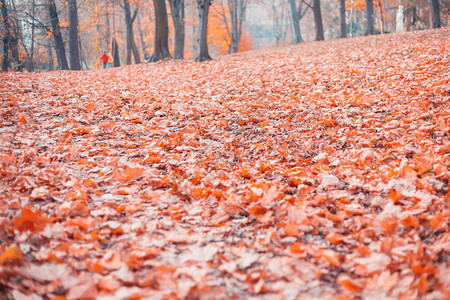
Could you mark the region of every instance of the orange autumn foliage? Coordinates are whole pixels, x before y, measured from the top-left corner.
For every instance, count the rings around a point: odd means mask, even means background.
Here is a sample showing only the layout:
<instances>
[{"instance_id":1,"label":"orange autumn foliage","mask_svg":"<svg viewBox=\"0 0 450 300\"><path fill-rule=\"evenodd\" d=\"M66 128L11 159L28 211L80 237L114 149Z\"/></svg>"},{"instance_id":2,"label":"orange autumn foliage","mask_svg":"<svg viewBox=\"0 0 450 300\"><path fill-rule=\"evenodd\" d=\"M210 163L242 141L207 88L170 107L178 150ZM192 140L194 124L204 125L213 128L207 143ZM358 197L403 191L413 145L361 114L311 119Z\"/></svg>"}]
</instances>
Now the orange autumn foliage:
<instances>
[{"instance_id":1,"label":"orange autumn foliage","mask_svg":"<svg viewBox=\"0 0 450 300\"><path fill-rule=\"evenodd\" d=\"M228 6L224 4L219 3L215 3L215 6L210 11L208 26L208 39L219 55L228 54L230 50L231 40L231 25L230 14ZM253 49L253 43L246 33L244 27L242 30L241 37L238 49L238 52L248 51Z\"/></svg>"}]
</instances>

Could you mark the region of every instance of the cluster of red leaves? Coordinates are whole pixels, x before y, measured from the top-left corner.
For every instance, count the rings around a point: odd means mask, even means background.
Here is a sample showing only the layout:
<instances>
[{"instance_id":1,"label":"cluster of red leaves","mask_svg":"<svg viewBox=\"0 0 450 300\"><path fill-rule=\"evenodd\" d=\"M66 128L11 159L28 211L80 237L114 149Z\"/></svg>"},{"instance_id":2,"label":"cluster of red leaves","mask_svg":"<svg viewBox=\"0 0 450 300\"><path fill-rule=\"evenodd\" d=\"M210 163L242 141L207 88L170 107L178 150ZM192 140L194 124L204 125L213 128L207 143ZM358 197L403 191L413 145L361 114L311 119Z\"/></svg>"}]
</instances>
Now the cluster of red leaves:
<instances>
[{"instance_id":1,"label":"cluster of red leaves","mask_svg":"<svg viewBox=\"0 0 450 300\"><path fill-rule=\"evenodd\" d=\"M140 299L230 299L268 298L272 299L347 298L396 299L442 299L450 297L449 241L450 112L449 29L297 45L287 48L227 56L203 64L173 61L108 70L81 72L13 73L1 74L0 165L0 295L20 299Z\"/></svg>"}]
</instances>

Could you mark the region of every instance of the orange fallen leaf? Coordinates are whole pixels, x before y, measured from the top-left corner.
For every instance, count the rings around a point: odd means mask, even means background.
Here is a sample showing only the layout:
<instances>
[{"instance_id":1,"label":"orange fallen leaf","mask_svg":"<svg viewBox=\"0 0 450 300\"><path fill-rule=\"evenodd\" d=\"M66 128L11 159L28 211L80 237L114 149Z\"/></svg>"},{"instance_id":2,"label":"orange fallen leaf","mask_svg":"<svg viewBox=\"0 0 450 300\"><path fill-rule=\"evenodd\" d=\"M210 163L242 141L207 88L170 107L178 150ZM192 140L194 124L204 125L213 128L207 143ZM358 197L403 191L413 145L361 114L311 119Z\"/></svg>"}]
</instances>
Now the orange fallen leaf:
<instances>
[{"instance_id":1,"label":"orange fallen leaf","mask_svg":"<svg viewBox=\"0 0 450 300\"><path fill-rule=\"evenodd\" d=\"M289 221L284 227L284 229L285 235L289 236L293 236L295 237L299 236L299 231L297 227L297 225L295 221Z\"/></svg>"},{"instance_id":2,"label":"orange fallen leaf","mask_svg":"<svg viewBox=\"0 0 450 300\"><path fill-rule=\"evenodd\" d=\"M98 292L96 286L95 286L93 278L84 278L86 279L80 281L80 284L69 289L69 290L66 295L66 299L68 300L85 299L96 299L97 297Z\"/></svg>"},{"instance_id":3,"label":"orange fallen leaf","mask_svg":"<svg viewBox=\"0 0 450 300\"><path fill-rule=\"evenodd\" d=\"M321 249L319 253L319 257L322 257L332 265L334 266L338 266L341 264L340 261L339 257L338 257L336 252L332 250L325 249Z\"/></svg>"},{"instance_id":4,"label":"orange fallen leaf","mask_svg":"<svg viewBox=\"0 0 450 300\"><path fill-rule=\"evenodd\" d=\"M418 227L419 225L418 221L416 220L414 216L410 215L409 215L401 219L401 224L408 227Z\"/></svg>"},{"instance_id":5,"label":"orange fallen leaf","mask_svg":"<svg viewBox=\"0 0 450 300\"><path fill-rule=\"evenodd\" d=\"M446 153L450 153L450 143L448 143L446 144L441 146L437 148L437 153L442 154Z\"/></svg>"},{"instance_id":6,"label":"orange fallen leaf","mask_svg":"<svg viewBox=\"0 0 450 300\"><path fill-rule=\"evenodd\" d=\"M22 124L26 124L27 122L26 118L24 118L26 117L22 115L19 120L18 122Z\"/></svg>"},{"instance_id":7,"label":"orange fallen leaf","mask_svg":"<svg viewBox=\"0 0 450 300\"><path fill-rule=\"evenodd\" d=\"M0 162L4 165L9 165L14 163L16 158L15 155L15 154L0 153Z\"/></svg>"},{"instance_id":8,"label":"orange fallen leaf","mask_svg":"<svg viewBox=\"0 0 450 300\"><path fill-rule=\"evenodd\" d=\"M121 255L118 253L113 253L111 256L105 259L103 259L101 263L104 268L108 270L114 270L118 269L124 264L122 261Z\"/></svg>"},{"instance_id":9,"label":"orange fallen leaf","mask_svg":"<svg viewBox=\"0 0 450 300\"><path fill-rule=\"evenodd\" d=\"M43 215L42 211L38 210L34 210L32 206L28 205L21 210L21 216L14 218L11 223L20 231L30 231L35 233L44 230L47 225L51 222L47 216Z\"/></svg>"},{"instance_id":10,"label":"orange fallen leaf","mask_svg":"<svg viewBox=\"0 0 450 300\"><path fill-rule=\"evenodd\" d=\"M106 277L108 278L100 278L98 281L97 285L100 290L108 292L112 292L115 291L120 288L121 284L119 281L111 277Z\"/></svg>"},{"instance_id":11,"label":"orange fallen leaf","mask_svg":"<svg viewBox=\"0 0 450 300\"><path fill-rule=\"evenodd\" d=\"M0 257L0 265L3 265L9 262L13 262L22 260L23 258L23 254L20 250L16 245L12 245L4 250Z\"/></svg>"},{"instance_id":12,"label":"orange fallen leaf","mask_svg":"<svg viewBox=\"0 0 450 300\"><path fill-rule=\"evenodd\" d=\"M333 233L331 233L326 236L326 240L332 244L336 245L342 243L343 243L343 237L341 235Z\"/></svg>"},{"instance_id":13,"label":"orange fallen leaf","mask_svg":"<svg viewBox=\"0 0 450 300\"><path fill-rule=\"evenodd\" d=\"M134 168L127 166L123 172L124 173L119 173L117 177L121 182L127 182L135 180L141 177L144 171L144 169L142 168L137 168L139 167Z\"/></svg>"},{"instance_id":14,"label":"orange fallen leaf","mask_svg":"<svg viewBox=\"0 0 450 300\"><path fill-rule=\"evenodd\" d=\"M429 285L426 277L421 275L418 281L417 286L418 291L422 294L427 293L425 292L429 289Z\"/></svg>"},{"instance_id":15,"label":"orange fallen leaf","mask_svg":"<svg viewBox=\"0 0 450 300\"><path fill-rule=\"evenodd\" d=\"M360 291L363 287L361 284L351 278L347 276L343 275L344 276L339 276L337 280L339 284L340 284L346 289L351 292L355 293Z\"/></svg>"},{"instance_id":16,"label":"orange fallen leaf","mask_svg":"<svg viewBox=\"0 0 450 300\"><path fill-rule=\"evenodd\" d=\"M292 253L302 253L306 250L302 248L300 243L299 242L295 242L295 243L291 245L290 249Z\"/></svg>"},{"instance_id":17,"label":"orange fallen leaf","mask_svg":"<svg viewBox=\"0 0 450 300\"><path fill-rule=\"evenodd\" d=\"M85 231L94 227L95 223L95 219L94 219L90 217L76 217L76 218L69 220L65 223L70 226L76 226Z\"/></svg>"}]
</instances>

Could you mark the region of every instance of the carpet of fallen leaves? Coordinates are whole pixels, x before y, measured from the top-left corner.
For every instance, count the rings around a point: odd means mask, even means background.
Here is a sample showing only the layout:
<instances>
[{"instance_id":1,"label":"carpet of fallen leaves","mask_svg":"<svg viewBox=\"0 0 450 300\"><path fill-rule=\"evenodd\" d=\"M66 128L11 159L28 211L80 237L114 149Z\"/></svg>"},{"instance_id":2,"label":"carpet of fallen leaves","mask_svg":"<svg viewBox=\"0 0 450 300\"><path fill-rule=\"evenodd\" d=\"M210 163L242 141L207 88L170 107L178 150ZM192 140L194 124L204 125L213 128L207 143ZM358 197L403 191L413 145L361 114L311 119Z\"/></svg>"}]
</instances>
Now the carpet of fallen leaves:
<instances>
[{"instance_id":1,"label":"carpet of fallen leaves","mask_svg":"<svg viewBox=\"0 0 450 300\"><path fill-rule=\"evenodd\" d=\"M450 163L450 29L437 30L321 42L227 56L205 63L168 61L160 63L84 72L8 73L0 75L1 114L0 125L0 298L18 299L357 299L450 299L449 167Z\"/></svg>"}]
</instances>

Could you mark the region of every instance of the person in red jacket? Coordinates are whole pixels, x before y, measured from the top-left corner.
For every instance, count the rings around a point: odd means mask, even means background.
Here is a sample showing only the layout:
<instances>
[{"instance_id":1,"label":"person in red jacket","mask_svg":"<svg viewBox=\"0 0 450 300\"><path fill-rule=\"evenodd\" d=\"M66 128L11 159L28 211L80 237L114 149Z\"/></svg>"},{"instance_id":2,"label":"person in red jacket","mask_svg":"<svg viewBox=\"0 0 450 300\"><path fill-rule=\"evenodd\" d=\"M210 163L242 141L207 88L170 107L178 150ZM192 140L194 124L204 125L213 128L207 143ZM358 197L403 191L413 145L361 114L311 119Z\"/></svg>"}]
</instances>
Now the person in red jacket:
<instances>
[{"instance_id":1,"label":"person in red jacket","mask_svg":"<svg viewBox=\"0 0 450 300\"><path fill-rule=\"evenodd\" d=\"M106 68L108 64L109 56L106 50L105 50L102 56L101 57L103 64L103 68Z\"/></svg>"}]
</instances>

